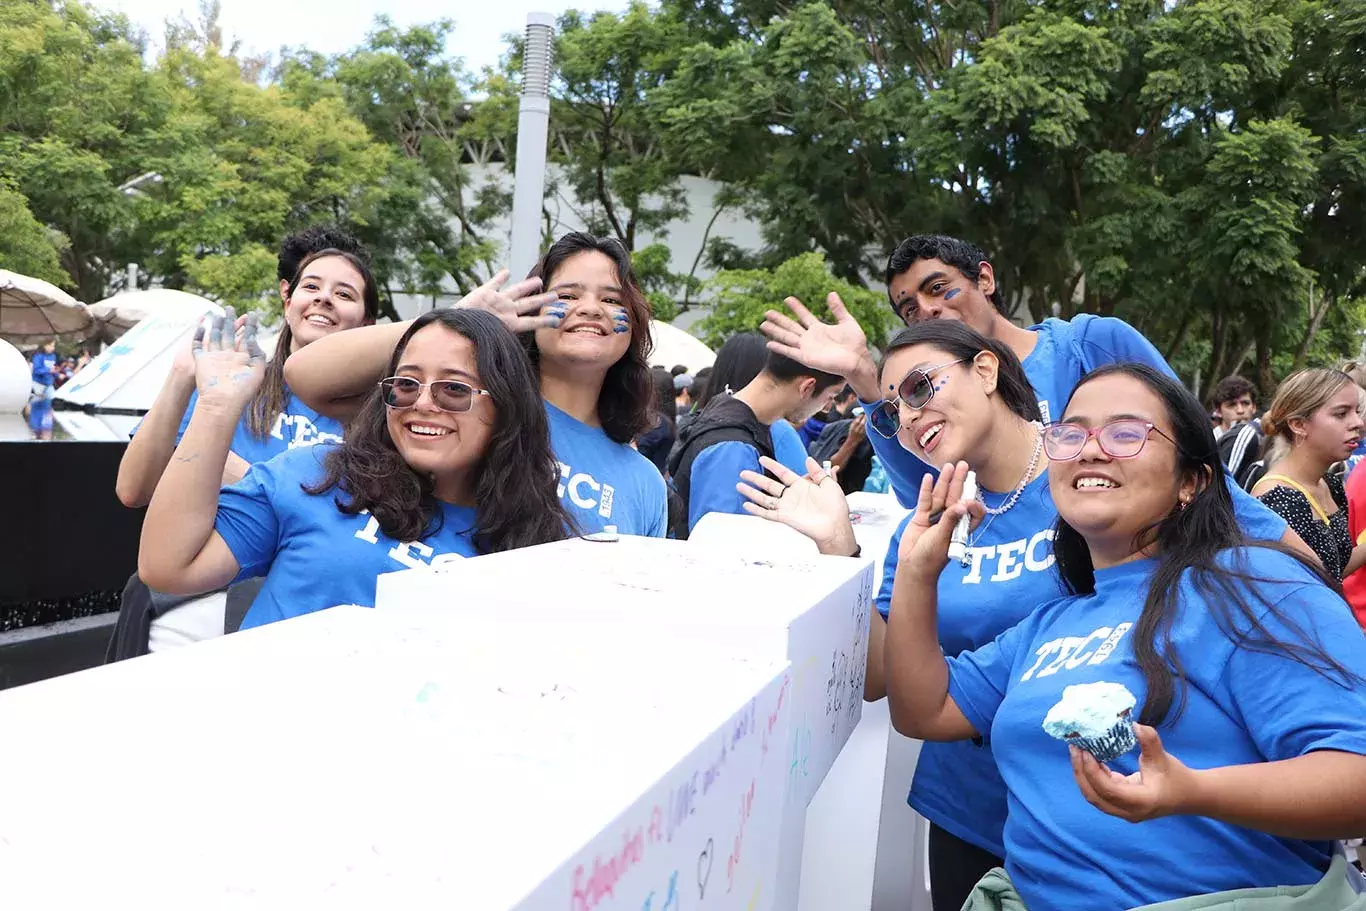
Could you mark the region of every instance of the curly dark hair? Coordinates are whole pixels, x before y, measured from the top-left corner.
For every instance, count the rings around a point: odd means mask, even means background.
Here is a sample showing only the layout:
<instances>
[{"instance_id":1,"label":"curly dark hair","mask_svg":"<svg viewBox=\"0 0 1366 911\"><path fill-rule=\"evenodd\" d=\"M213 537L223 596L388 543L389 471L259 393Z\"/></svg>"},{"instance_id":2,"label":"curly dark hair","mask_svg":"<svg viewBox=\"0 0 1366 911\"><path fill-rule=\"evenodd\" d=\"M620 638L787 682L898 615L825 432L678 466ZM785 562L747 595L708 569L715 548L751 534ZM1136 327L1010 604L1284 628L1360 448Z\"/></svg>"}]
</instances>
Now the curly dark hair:
<instances>
[{"instance_id":1,"label":"curly dark hair","mask_svg":"<svg viewBox=\"0 0 1366 911\"><path fill-rule=\"evenodd\" d=\"M397 344L385 375L394 376L410 338L435 322L474 343L478 373L496 408L494 430L474 480L477 525L472 544L480 555L564 539L574 527L558 497L558 466L550 447L548 422L532 369L516 337L491 313L468 309L439 309L418 316ZM387 536L400 541L417 541L439 529L441 516L431 478L412 469L397 450L387 428L387 410L377 385L348 429L345 441L327 456L325 480L304 490L313 495L337 489L336 508L351 516L368 509Z\"/></svg>"},{"instance_id":2,"label":"curly dark hair","mask_svg":"<svg viewBox=\"0 0 1366 911\"><path fill-rule=\"evenodd\" d=\"M541 278L546 289L551 286L557 270L570 257L583 252L598 252L611 259L615 267L631 329L631 341L627 352L608 369L598 401L598 418L605 433L617 443L627 443L640 433L650 429L653 423L651 412L654 396L648 361L652 345L648 328L653 313L634 275L629 252L614 238L599 238L583 232L572 232L558 239L531 270L528 276ZM524 333L521 340L534 367L539 373L540 353L536 345L534 333Z\"/></svg>"},{"instance_id":3,"label":"curly dark hair","mask_svg":"<svg viewBox=\"0 0 1366 911\"><path fill-rule=\"evenodd\" d=\"M893 278L910 270L916 262L926 259L937 259L956 269L967 279L976 283L981 273L981 263L989 261L985 252L975 244L961 239L943 235L916 235L903 240L890 255L884 276L888 289L888 298L895 310L898 303L891 298L890 286ZM999 281L989 299L998 312L1005 313L1004 299Z\"/></svg>"},{"instance_id":4,"label":"curly dark hair","mask_svg":"<svg viewBox=\"0 0 1366 911\"><path fill-rule=\"evenodd\" d=\"M315 225L289 236L282 242L277 259L277 277L279 281L292 281L306 257L321 250L336 250L355 255L368 264L370 258L368 252L360 241L347 231L337 226Z\"/></svg>"},{"instance_id":5,"label":"curly dark hair","mask_svg":"<svg viewBox=\"0 0 1366 911\"><path fill-rule=\"evenodd\" d=\"M286 322L277 337L273 356L267 365L265 377L259 389L247 406L246 413L249 432L258 440L265 441L270 433L278 415L284 410L287 397L287 389L284 378L284 364L292 352L292 332ZM286 299L292 298L307 266L318 259L329 257L342 257L357 270L363 279L362 297L365 317L372 322L377 317L379 305L378 290L367 261L357 254L336 248L325 248L309 254L300 261L290 279Z\"/></svg>"}]
</instances>

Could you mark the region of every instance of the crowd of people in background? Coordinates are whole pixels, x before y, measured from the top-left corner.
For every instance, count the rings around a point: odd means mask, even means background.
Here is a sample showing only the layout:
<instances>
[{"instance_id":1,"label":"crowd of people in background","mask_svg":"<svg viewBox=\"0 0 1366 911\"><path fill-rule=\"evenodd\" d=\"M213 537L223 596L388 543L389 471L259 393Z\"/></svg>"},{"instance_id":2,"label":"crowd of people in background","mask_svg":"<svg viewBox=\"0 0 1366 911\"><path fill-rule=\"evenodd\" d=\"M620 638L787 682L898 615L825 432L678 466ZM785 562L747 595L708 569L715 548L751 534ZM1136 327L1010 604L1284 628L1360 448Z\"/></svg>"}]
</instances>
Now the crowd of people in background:
<instances>
[{"instance_id":1,"label":"crowd of people in background","mask_svg":"<svg viewBox=\"0 0 1366 911\"><path fill-rule=\"evenodd\" d=\"M1143 335L1119 319L1089 315L1022 328L1009 320L990 257L963 239L921 235L900 243L886 265L887 302L906 326L879 352L835 294L826 324L795 298L722 346L709 370L649 368L649 308L621 244L576 232L557 239L523 281L500 274L452 307L401 323L377 324L376 283L364 250L342 232L319 228L287 239L279 256L279 291L286 327L271 358L259 347L257 317L217 316L185 339L163 391L127 446L117 488L127 506L147 506L137 576L130 581L112 655L123 658L345 604L373 605L376 575L578 536L628 534L685 539L708 513L745 513L790 526L829 556L861 557L846 494L889 489L908 511L890 541L870 627L865 699L887 699L896 729L924 741L908 803L930 821L929 870L934 911L1001 907L1123 909L1190 899L1195 907L1320 909L1357 907L1356 881L1338 843L1366 832L1366 708L1366 543L1366 474L1349 471L1362 454L1363 369L1308 369L1285 379L1259 417L1257 389L1237 376L1220 381L1209 406L1197 401ZM1101 683L1133 691L1137 750L1101 761L1044 733L1043 716L1072 686Z\"/></svg>"}]
</instances>

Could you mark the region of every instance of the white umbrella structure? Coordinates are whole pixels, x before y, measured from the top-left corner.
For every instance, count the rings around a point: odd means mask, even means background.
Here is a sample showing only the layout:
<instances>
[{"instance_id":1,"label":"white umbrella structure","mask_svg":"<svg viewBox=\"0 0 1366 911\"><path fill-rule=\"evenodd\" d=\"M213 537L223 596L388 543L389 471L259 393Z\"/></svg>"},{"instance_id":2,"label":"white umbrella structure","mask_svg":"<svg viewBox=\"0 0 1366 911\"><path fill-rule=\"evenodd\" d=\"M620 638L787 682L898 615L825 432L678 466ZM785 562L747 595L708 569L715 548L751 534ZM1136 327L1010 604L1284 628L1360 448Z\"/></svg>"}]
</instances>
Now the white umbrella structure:
<instances>
[{"instance_id":1,"label":"white umbrella structure","mask_svg":"<svg viewBox=\"0 0 1366 911\"><path fill-rule=\"evenodd\" d=\"M688 372L693 374L705 367L713 366L715 355L703 342L681 329L666 323L651 320L650 327L653 349L649 359L650 366L658 366L669 368L681 364L688 368Z\"/></svg>"},{"instance_id":2,"label":"white umbrella structure","mask_svg":"<svg viewBox=\"0 0 1366 911\"><path fill-rule=\"evenodd\" d=\"M84 333L91 324L93 319L88 307L54 285L42 280L6 270L0 270L0 337L11 342L35 341L63 334Z\"/></svg>"},{"instance_id":3,"label":"white umbrella structure","mask_svg":"<svg viewBox=\"0 0 1366 911\"><path fill-rule=\"evenodd\" d=\"M201 313L208 309L207 302L204 298L178 290L156 288L122 293L89 306L95 323L91 336L107 344L112 344L125 333L144 319L161 312L182 311L187 308L196 309Z\"/></svg>"}]
</instances>

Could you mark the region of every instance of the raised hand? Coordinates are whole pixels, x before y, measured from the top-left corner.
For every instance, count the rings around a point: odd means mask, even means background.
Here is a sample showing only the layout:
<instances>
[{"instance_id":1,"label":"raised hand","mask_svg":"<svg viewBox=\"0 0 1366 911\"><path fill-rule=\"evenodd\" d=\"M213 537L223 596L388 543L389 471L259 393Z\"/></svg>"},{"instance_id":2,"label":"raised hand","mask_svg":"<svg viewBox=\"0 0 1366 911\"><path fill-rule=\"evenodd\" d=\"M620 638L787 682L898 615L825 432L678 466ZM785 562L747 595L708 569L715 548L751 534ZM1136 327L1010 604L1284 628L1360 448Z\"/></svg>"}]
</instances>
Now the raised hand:
<instances>
[{"instance_id":1,"label":"raised hand","mask_svg":"<svg viewBox=\"0 0 1366 911\"><path fill-rule=\"evenodd\" d=\"M201 330L212 321L212 314L206 314L195 328L188 330L178 341L171 367L172 373L187 380L192 383L196 377L196 339L202 340ZM235 319L235 330L241 332L249 316L245 314Z\"/></svg>"},{"instance_id":2,"label":"raised hand","mask_svg":"<svg viewBox=\"0 0 1366 911\"><path fill-rule=\"evenodd\" d=\"M493 278L465 296L454 307L486 310L499 317L507 328L514 333L519 333L557 326L565 314L552 310L541 316L540 311L557 300L556 293L538 293L543 285L540 278L529 278L505 288L501 286L508 280L510 273L505 269L499 271Z\"/></svg>"},{"instance_id":3,"label":"raised hand","mask_svg":"<svg viewBox=\"0 0 1366 911\"><path fill-rule=\"evenodd\" d=\"M247 315L240 331L233 331L238 322L234 309L227 307L224 316L213 317L207 328L203 323L197 328L192 345L196 380L201 406L220 407L241 412L259 388L264 377L266 357L258 341L259 322L255 313Z\"/></svg>"},{"instance_id":4,"label":"raised hand","mask_svg":"<svg viewBox=\"0 0 1366 911\"><path fill-rule=\"evenodd\" d=\"M967 504L961 502L969 467L962 461L945 467L937 479L928 475L923 478L914 513L902 533L898 556L898 572L905 571L918 574L924 578L938 578L948 560L947 552L952 532L960 517L966 514L971 515L974 528L985 514L985 505L975 500Z\"/></svg>"},{"instance_id":5,"label":"raised hand","mask_svg":"<svg viewBox=\"0 0 1366 911\"><path fill-rule=\"evenodd\" d=\"M741 472L742 481L735 489L749 500L742 506L748 513L787 525L811 538L823 554L850 555L857 547L849 517L849 508L843 492L834 477L824 472L814 459L807 459L808 475L798 475L773 459L760 457L761 464L773 477L750 471Z\"/></svg>"},{"instance_id":6,"label":"raised hand","mask_svg":"<svg viewBox=\"0 0 1366 911\"><path fill-rule=\"evenodd\" d=\"M786 298L785 303L794 317L773 310L767 311L760 329L769 339L768 349L812 368L844 377L865 402L882 398L877 389L877 373L870 354L865 333L838 296L833 292L827 296L827 303L836 320L834 324L821 323L796 297Z\"/></svg>"},{"instance_id":7,"label":"raised hand","mask_svg":"<svg viewBox=\"0 0 1366 911\"><path fill-rule=\"evenodd\" d=\"M1105 813L1134 823L1184 812L1198 783L1194 772L1166 751L1156 730L1146 725L1135 724L1135 731L1140 747L1139 770L1129 776L1114 771L1098 761L1089 753L1076 747L1069 747L1073 771L1078 785L1087 801Z\"/></svg>"}]
</instances>

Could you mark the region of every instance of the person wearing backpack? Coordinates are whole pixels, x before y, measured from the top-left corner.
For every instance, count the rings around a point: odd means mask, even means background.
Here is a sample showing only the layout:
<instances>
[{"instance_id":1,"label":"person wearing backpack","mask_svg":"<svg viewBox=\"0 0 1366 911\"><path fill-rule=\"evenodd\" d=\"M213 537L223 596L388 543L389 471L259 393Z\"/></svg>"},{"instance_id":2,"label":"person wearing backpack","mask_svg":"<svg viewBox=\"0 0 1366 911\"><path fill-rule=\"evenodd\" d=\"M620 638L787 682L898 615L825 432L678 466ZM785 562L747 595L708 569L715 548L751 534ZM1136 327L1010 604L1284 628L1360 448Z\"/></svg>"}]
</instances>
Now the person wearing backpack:
<instances>
[{"instance_id":1,"label":"person wearing backpack","mask_svg":"<svg viewBox=\"0 0 1366 911\"><path fill-rule=\"evenodd\" d=\"M736 489L742 470L761 471L760 456L782 460L776 453L773 426L784 421L802 423L812 415L827 408L840 386L840 377L804 366L789 358L770 352L763 370L735 394L714 395L698 418L680 431L678 442L669 458L668 473L687 510L670 533L678 539L685 539L702 516L710 512L744 514L744 498Z\"/></svg>"}]
</instances>

